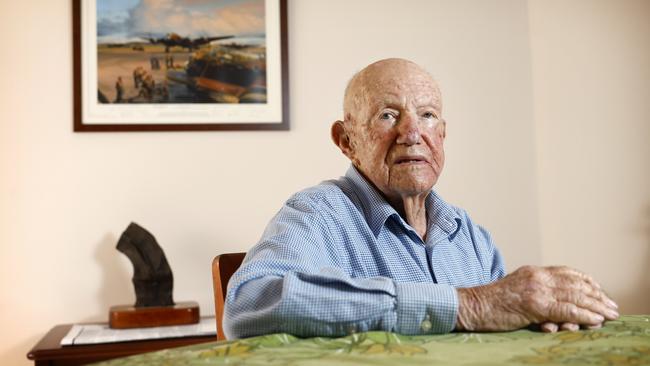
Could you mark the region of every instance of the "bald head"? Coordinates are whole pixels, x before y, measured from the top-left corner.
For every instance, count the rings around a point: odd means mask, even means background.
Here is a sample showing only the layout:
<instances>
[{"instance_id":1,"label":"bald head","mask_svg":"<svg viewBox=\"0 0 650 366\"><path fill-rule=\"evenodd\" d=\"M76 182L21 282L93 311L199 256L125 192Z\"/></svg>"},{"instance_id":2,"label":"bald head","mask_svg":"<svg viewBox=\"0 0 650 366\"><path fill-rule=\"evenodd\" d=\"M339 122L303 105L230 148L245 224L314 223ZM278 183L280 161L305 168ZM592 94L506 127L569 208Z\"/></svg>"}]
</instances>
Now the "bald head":
<instances>
[{"instance_id":1,"label":"bald head","mask_svg":"<svg viewBox=\"0 0 650 366\"><path fill-rule=\"evenodd\" d=\"M369 65L354 75L348 83L345 91L343 108L345 120L357 120L359 111L361 110L363 105L369 103L373 93L380 92L382 88L388 85L397 86L399 90L408 87L415 87L424 90L429 90L430 95L436 99L441 109L442 106L441 95L438 85L431 75L424 69L412 61L398 58L391 58L378 61Z\"/></svg>"}]
</instances>

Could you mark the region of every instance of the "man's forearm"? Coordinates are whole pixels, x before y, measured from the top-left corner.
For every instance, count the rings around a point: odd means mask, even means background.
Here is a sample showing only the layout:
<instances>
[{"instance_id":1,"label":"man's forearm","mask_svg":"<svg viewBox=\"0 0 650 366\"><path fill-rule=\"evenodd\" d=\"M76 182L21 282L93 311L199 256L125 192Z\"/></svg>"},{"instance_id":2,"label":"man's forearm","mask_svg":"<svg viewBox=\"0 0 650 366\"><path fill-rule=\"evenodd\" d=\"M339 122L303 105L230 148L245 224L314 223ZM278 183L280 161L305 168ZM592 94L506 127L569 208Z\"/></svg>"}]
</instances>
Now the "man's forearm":
<instances>
[{"instance_id":1,"label":"man's forearm","mask_svg":"<svg viewBox=\"0 0 650 366\"><path fill-rule=\"evenodd\" d=\"M351 278L341 275L290 272L283 277L267 276L239 284L236 277L230 290L237 295L227 297L224 326L227 336L237 338L269 333L285 332L304 337L319 336L341 336L356 332L376 330L390 331L412 335L446 333L453 330L457 306L456 290L452 286L432 283L398 283L386 277L366 278Z\"/></svg>"},{"instance_id":2,"label":"man's forearm","mask_svg":"<svg viewBox=\"0 0 650 366\"><path fill-rule=\"evenodd\" d=\"M226 298L224 326L227 336L234 338L248 337L263 334L283 332L303 337L324 336L342 336L355 332L363 332L371 330L392 330L396 324L396 318L394 301L395 290L391 280L352 279L342 276L290 272L282 276L266 276L239 284L236 278L230 290L238 295Z\"/></svg>"}]
</instances>

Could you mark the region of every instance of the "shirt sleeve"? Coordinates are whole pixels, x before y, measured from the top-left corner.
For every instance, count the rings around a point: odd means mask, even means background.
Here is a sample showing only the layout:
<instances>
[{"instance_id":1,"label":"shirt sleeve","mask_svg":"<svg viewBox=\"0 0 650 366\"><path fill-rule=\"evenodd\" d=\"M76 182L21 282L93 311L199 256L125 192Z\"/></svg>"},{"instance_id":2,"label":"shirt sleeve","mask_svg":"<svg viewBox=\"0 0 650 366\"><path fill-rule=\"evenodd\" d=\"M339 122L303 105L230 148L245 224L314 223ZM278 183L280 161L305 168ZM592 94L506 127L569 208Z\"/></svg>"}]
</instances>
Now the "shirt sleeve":
<instances>
[{"instance_id":1,"label":"shirt sleeve","mask_svg":"<svg viewBox=\"0 0 650 366\"><path fill-rule=\"evenodd\" d=\"M242 265L229 281L225 307L223 325L227 338L239 338L274 333L288 333L303 337L324 336L340 336L352 333L376 330L392 331L404 334L424 334L449 332L454 329L458 305L456 290L452 286L429 283L398 283L387 277L355 278L341 266L341 257L330 233L328 225L311 202L295 199L288 201L267 227L260 241L247 255Z\"/></svg>"},{"instance_id":2,"label":"shirt sleeve","mask_svg":"<svg viewBox=\"0 0 650 366\"><path fill-rule=\"evenodd\" d=\"M504 261L498 249L494 243L491 236L489 232L481 226L477 226L476 229L480 234L476 235L484 244L486 248L485 252L486 252L485 258L486 262L486 266L489 266L490 270L491 282L498 280L502 278L506 275L506 270L505 266Z\"/></svg>"},{"instance_id":3,"label":"shirt sleeve","mask_svg":"<svg viewBox=\"0 0 650 366\"><path fill-rule=\"evenodd\" d=\"M459 213L462 217L468 231L469 239L474 246L476 255L480 258L481 264L486 272L483 285L496 281L506 276L507 273L504 260L500 252L495 244L489 231L480 225L476 224L464 210L458 209Z\"/></svg>"}]
</instances>

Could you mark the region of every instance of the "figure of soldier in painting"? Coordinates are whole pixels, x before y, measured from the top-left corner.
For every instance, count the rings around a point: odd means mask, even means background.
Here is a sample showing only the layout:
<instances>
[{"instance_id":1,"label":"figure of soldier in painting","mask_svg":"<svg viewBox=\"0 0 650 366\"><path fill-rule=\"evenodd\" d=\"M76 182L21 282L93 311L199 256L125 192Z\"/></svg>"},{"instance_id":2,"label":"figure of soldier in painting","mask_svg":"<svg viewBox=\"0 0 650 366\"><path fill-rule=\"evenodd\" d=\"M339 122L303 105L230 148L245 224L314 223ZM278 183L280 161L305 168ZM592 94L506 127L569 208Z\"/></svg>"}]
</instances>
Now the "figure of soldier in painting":
<instances>
[{"instance_id":1,"label":"figure of soldier in painting","mask_svg":"<svg viewBox=\"0 0 650 366\"><path fill-rule=\"evenodd\" d=\"M124 101L123 96L124 98L124 88L123 81L121 76L118 76L116 83L115 82L116 96L115 103L120 103Z\"/></svg>"}]
</instances>

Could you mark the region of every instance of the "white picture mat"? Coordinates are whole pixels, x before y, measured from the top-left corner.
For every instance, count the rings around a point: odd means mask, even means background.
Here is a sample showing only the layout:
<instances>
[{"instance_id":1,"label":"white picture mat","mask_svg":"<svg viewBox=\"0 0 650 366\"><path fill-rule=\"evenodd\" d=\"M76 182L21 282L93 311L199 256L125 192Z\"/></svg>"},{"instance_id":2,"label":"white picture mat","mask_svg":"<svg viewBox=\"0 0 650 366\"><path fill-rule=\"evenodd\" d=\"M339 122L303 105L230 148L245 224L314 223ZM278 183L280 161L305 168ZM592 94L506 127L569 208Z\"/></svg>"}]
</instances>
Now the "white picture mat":
<instances>
[{"instance_id":1,"label":"white picture mat","mask_svg":"<svg viewBox=\"0 0 650 366\"><path fill-rule=\"evenodd\" d=\"M280 9L279 0L265 0L266 58L267 103L253 104L172 103L138 104L103 104L98 102L97 93L98 88L97 63L97 13L96 0L81 1L81 63L82 85L82 123L87 125L98 124L191 124L216 123L282 123L282 99Z\"/></svg>"}]
</instances>

